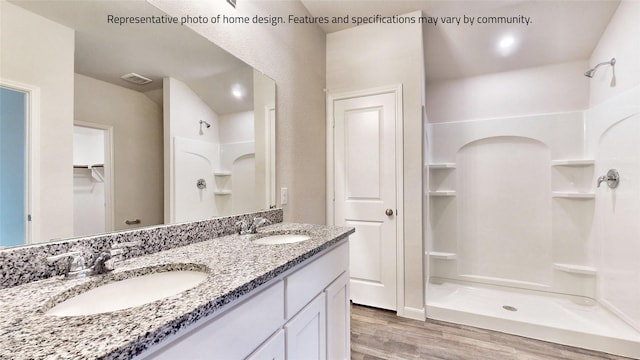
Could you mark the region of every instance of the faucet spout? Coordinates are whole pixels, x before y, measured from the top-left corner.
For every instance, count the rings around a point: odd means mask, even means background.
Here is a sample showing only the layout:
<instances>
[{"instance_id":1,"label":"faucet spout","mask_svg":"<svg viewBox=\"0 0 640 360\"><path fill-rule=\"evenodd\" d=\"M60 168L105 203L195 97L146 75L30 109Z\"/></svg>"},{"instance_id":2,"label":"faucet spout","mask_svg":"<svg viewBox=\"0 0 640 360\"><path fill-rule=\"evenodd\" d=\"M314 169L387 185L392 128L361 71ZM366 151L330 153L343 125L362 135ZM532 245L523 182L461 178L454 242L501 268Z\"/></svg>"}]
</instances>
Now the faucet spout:
<instances>
[{"instance_id":1,"label":"faucet spout","mask_svg":"<svg viewBox=\"0 0 640 360\"><path fill-rule=\"evenodd\" d=\"M94 263L91 267L93 275L94 274L104 274L114 269L113 268L108 266L107 265L107 261L111 258L111 254L108 252L102 252L98 254L98 255L94 262Z\"/></svg>"},{"instance_id":2,"label":"faucet spout","mask_svg":"<svg viewBox=\"0 0 640 360\"><path fill-rule=\"evenodd\" d=\"M235 224L239 226L238 235L250 234L256 234L258 228L267 224L272 223L268 219L261 217L256 217L251 224L248 224L244 221L240 221Z\"/></svg>"}]
</instances>

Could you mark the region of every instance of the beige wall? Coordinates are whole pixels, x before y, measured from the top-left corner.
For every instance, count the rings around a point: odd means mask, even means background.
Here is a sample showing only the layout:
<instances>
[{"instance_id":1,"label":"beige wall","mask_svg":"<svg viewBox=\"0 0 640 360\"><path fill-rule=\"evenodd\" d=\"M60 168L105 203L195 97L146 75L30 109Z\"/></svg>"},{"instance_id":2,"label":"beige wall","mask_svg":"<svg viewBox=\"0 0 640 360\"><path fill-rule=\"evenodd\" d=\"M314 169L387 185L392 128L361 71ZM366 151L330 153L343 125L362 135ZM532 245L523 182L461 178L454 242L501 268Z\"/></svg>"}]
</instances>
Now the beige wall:
<instances>
[{"instance_id":1,"label":"beige wall","mask_svg":"<svg viewBox=\"0 0 640 360\"><path fill-rule=\"evenodd\" d=\"M323 91L325 83L325 33L316 25L282 25L274 27L267 24L232 25L228 24L192 25L193 29L221 47L276 81L277 101L277 187L287 187L289 191L289 203L283 206L285 221L312 223L325 223L326 166L325 155L325 96ZM224 1L184 1L150 0L151 3L172 16L224 14L228 16L286 16L290 14L301 16L309 14L299 1L272 1L246 0L238 2L238 8L234 9Z\"/></svg>"},{"instance_id":2,"label":"beige wall","mask_svg":"<svg viewBox=\"0 0 640 360\"><path fill-rule=\"evenodd\" d=\"M423 126L422 122L423 74L422 28L419 24L397 25L382 24L360 26L327 35L327 89L331 94L342 91L363 90L384 86L402 84L403 88L404 146L404 209L400 209L404 217L404 288L404 304L398 303L398 313L407 315L423 312L424 305L423 292L423 267L422 202ZM407 15L420 15L419 11Z\"/></svg>"},{"instance_id":3,"label":"beige wall","mask_svg":"<svg viewBox=\"0 0 640 360\"><path fill-rule=\"evenodd\" d=\"M640 85L640 47L638 41L640 34L640 1L625 0L621 2L602 36L589 61L589 67L608 60L615 56L617 61L615 67L615 85L612 81L613 71L611 67L600 67L590 82L590 107L595 106L614 96Z\"/></svg>"},{"instance_id":4,"label":"beige wall","mask_svg":"<svg viewBox=\"0 0 640 360\"><path fill-rule=\"evenodd\" d=\"M123 222L128 219L141 219L141 224L136 226L147 226L163 223L163 139L162 110L160 106L141 93L85 76L80 74L75 74L75 120L113 126L114 136L114 207L114 226L116 230L131 228Z\"/></svg>"},{"instance_id":5,"label":"beige wall","mask_svg":"<svg viewBox=\"0 0 640 360\"><path fill-rule=\"evenodd\" d=\"M578 111L588 108L589 86L589 79L582 74L588 67L587 60L571 62L457 79L428 83L426 89L426 109L428 122L432 123L520 116L533 114Z\"/></svg>"},{"instance_id":6,"label":"beige wall","mask_svg":"<svg viewBox=\"0 0 640 360\"><path fill-rule=\"evenodd\" d=\"M0 78L40 88L40 187L34 191L40 191L40 216L33 219L39 222L40 232L33 235L34 242L47 241L54 238L65 238L73 235L73 201L72 142L73 108L74 34L73 30L22 9L5 1L0 1Z\"/></svg>"}]
</instances>

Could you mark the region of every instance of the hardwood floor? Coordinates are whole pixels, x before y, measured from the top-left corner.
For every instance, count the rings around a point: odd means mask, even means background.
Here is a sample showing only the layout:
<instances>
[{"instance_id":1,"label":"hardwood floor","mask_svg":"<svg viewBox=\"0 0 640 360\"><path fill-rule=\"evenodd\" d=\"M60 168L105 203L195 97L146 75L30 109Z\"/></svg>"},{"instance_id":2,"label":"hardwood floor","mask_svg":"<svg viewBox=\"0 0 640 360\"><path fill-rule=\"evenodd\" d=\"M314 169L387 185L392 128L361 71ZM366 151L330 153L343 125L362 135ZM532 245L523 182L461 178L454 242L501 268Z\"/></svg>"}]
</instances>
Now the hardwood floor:
<instances>
[{"instance_id":1,"label":"hardwood floor","mask_svg":"<svg viewBox=\"0 0 640 360\"><path fill-rule=\"evenodd\" d=\"M400 359L491 360L604 360L628 360L628 358L530 339L518 336L461 325L432 320L424 322L397 317L394 312L356 305L352 305L351 318L351 347L353 360Z\"/></svg>"}]
</instances>

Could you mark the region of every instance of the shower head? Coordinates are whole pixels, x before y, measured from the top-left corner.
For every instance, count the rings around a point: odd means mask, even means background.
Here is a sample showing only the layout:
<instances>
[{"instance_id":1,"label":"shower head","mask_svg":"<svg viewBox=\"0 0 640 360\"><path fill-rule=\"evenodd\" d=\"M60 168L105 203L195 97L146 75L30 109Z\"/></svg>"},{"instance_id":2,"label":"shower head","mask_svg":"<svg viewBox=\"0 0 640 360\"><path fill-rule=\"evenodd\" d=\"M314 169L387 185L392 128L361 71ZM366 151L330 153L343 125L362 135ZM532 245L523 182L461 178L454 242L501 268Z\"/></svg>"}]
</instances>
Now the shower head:
<instances>
[{"instance_id":1,"label":"shower head","mask_svg":"<svg viewBox=\"0 0 640 360\"><path fill-rule=\"evenodd\" d=\"M593 77L595 73L597 68L603 65L609 65L614 66L616 62L616 59L614 58L613 57L610 61L602 62L598 64L593 68L585 72L584 75L590 78L592 78Z\"/></svg>"},{"instance_id":2,"label":"shower head","mask_svg":"<svg viewBox=\"0 0 640 360\"><path fill-rule=\"evenodd\" d=\"M203 120L200 120L200 125L204 124L207 127L205 128L209 128L212 126L209 123Z\"/></svg>"}]
</instances>

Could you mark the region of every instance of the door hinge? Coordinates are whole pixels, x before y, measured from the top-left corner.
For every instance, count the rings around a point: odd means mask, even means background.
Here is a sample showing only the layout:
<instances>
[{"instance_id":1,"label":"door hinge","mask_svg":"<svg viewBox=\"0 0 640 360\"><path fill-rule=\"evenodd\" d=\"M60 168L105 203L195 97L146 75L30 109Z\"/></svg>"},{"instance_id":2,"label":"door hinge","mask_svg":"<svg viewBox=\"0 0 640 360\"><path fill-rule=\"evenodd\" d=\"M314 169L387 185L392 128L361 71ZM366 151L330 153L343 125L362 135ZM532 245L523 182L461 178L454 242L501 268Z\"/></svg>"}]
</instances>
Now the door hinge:
<instances>
[{"instance_id":1,"label":"door hinge","mask_svg":"<svg viewBox=\"0 0 640 360\"><path fill-rule=\"evenodd\" d=\"M27 222L28 220L29 222L32 221L32 215L30 214L28 214L27 218Z\"/></svg>"}]
</instances>

